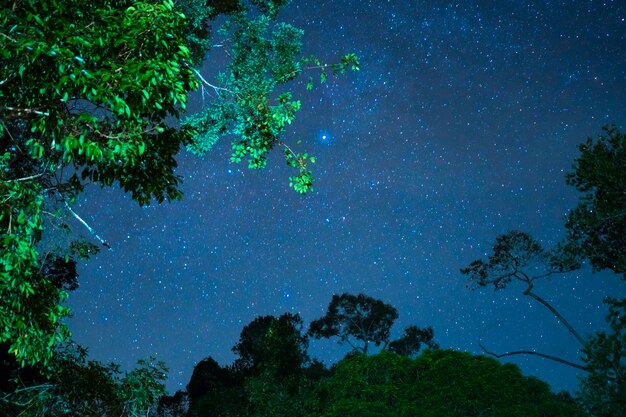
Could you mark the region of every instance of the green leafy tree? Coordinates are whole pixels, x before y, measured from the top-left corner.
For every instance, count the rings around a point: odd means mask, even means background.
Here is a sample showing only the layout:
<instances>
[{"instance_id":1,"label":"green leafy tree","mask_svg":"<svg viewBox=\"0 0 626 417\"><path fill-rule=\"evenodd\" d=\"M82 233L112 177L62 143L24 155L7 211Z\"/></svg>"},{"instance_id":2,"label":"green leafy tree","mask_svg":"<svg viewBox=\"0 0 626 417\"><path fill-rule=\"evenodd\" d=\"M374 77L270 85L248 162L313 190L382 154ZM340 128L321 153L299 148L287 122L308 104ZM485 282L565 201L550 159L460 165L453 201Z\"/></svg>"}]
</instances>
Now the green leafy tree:
<instances>
[{"instance_id":1,"label":"green leafy tree","mask_svg":"<svg viewBox=\"0 0 626 417\"><path fill-rule=\"evenodd\" d=\"M164 364L153 360L140 360L136 368L127 372L122 372L117 364L104 365L96 361L87 361L87 350L71 344L55 351L50 365L56 372L50 373L48 369L36 369L26 385L23 379L21 370L14 371L13 388L1 394L0 410L2 415L37 416L48 415L73 417L114 415L124 417L135 417L144 416L154 411L159 398L165 393L165 382L167 369Z\"/></svg>"},{"instance_id":2,"label":"green leafy tree","mask_svg":"<svg viewBox=\"0 0 626 417\"><path fill-rule=\"evenodd\" d=\"M577 206L567 215L566 222L568 233L568 243L584 257L588 259L595 270L609 269L626 278L626 137L615 127L603 127L603 133L595 139L590 138L579 146L580 154L573 166L573 171L568 174L566 178L568 184L573 186L583 194Z\"/></svg>"},{"instance_id":3,"label":"green leafy tree","mask_svg":"<svg viewBox=\"0 0 626 417\"><path fill-rule=\"evenodd\" d=\"M182 42L183 16L174 10L171 1L160 4L137 2L127 8L128 2L46 1L24 0L17 7L7 3L1 9L0 19L7 30L0 41L0 136L0 234L0 329L0 342L9 341L11 353L24 363L44 363L51 358L53 345L69 335L60 319L69 313L62 303L68 294L48 277L39 274L43 261L37 247L44 231L44 211L44 207L69 204L82 189L84 180L110 185L115 181L141 203L180 197L173 156L190 133L168 127L164 118L178 115L185 106L187 93L198 85L193 72L184 65L187 52Z\"/></svg>"},{"instance_id":4,"label":"green leafy tree","mask_svg":"<svg viewBox=\"0 0 626 417\"><path fill-rule=\"evenodd\" d=\"M341 343L347 343L354 352L361 352L367 355L370 343L385 349L390 348L400 353L411 355L416 353L423 343L433 347L437 346L433 339L434 334L432 328L421 329L416 326L411 326L405 330L403 337L390 345L390 336L391 328L398 317L396 308L381 301L363 294L355 295L345 293L341 295L333 295L325 315L321 318L312 322L308 334L316 338L325 338L338 337Z\"/></svg>"},{"instance_id":5,"label":"green leafy tree","mask_svg":"<svg viewBox=\"0 0 626 417\"><path fill-rule=\"evenodd\" d=\"M286 150L287 162L299 171L290 181L298 193L312 189L312 176L307 166L315 158L293 151L281 138L285 125L291 122L300 104L287 93L275 94L274 90L308 69L317 69L326 80L326 71L337 73L359 68L357 58L349 54L336 65L316 65L317 60L300 57L300 31L275 19L285 1L183 0L175 4L170 0L131 1L127 0L23 0L0 5L0 21L4 30L0 39L0 282L0 343L5 343L21 365L46 363L52 359L54 345L70 336L61 319L70 313L64 305L67 289L56 284L59 257L66 257L67 247L50 254L42 250L42 243L50 232L50 223L70 214L86 226L105 248L111 245L94 232L70 207L87 184L118 185L141 205L181 199L180 179L175 173L177 152L185 146L201 154L219 137L233 134L233 162L248 157L250 168L263 168L267 152L278 144ZM220 14L225 14L228 55L232 58L226 72L212 84L193 66L201 63L211 43L210 23ZM216 99L202 112L188 117L176 127L171 121L182 119L190 90L210 88Z\"/></svg>"},{"instance_id":6,"label":"green leafy tree","mask_svg":"<svg viewBox=\"0 0 626 417\"><path fill-rule=\"evenodd\" d=\"M394 417L413 416L436 417L446 416L471 417L511 416L528 417L564 416L571 417L584 415L573 402L552 393L548 385L534 377L524 377L517 366L510 364L503 365L493 359L450 350L426 350L413 360L386 350L374 356L359 354L342 360L337 366L333 375L318 386L313 397L307 404L307 416L341 417L385 416Z\"/></svg>"}]
</instances>

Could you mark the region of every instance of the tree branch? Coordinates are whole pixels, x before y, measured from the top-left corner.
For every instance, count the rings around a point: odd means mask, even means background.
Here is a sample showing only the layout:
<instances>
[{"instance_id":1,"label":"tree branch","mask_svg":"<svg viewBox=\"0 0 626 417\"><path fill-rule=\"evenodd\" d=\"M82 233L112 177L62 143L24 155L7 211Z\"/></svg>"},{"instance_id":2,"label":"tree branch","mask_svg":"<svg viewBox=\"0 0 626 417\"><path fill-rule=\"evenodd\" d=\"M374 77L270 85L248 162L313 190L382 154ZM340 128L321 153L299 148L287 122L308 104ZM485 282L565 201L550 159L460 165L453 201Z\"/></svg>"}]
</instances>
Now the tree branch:
<instances>
[{"instance_id":1,"label":"tree branch","mask_svg":"<svg viewBox=\"0 0 626 417\"><path fill-rule=\"evenodd\" d=\"M74 212L66 201L65 205L68 211L79 221L100 241L102 245L106 247L110 250L112 250L111 246L102 238L96 233L94 229L89 226L79 215Z\"/></svg>"},{"instance_id":2,"label":"tree branch","mask_svg":"<svg viewBox=\"0 0 626 417\"><path fill-rule=\"evenodd\" d=\"M579 341L581 345L585 346L585 341L580 335L569 323L559 312L546 301L531 291L531 287L524 291L524 294L529 296L533 298L542 304L552 312L562 323L575 338Z\"/></svg>"},{"instance_id":3,"label":"tree branch","mask_svg":"<svg viewBox=\"0 0 626 417\"><path fill-rule=\"evenodd\" d=\"M481 342L479 342L479 345L484 352L493 357L498 358L509 356L524 354L539 356L543 358L555 361L578 369L586 371L590 370L588 367L553 356L533 351L517 351L507 352L502 354L498 354L487 350Z\"/></svg>"}]
</instances>

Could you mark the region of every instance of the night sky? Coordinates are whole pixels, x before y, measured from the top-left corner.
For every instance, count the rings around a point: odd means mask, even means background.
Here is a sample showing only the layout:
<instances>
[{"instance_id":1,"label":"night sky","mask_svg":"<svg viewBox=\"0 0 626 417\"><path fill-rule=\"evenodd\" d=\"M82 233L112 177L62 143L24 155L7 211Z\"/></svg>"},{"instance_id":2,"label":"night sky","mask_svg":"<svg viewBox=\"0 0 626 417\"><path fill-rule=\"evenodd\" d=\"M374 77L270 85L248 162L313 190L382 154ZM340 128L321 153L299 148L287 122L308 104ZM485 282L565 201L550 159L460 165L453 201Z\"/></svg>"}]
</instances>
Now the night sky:
<instances>
[{"instance_id":1,"label":"night sky","mask_svg":"<svg viewBox=\"0 0 626 417\"><path fill-rule=\"evenodd\" d=\"M344 53L356 52L362 69L307 92L301 84L294 89L303 106L284 139L315 155L315 191L303 197L288 187L289 169L277 148L264 171L253 171L229 162L230 144L226 139L203 159L181 152L178 173L184 178L183 201L141 208L119 189L89 188L74 208L112 247L79 266L80 288L69 296L74 316L69 322L75 340L89 348L93 359L131 366L138 359L154 355L170 366L169 392L185 387L195 363L210 355L224 365L235 359L231 351L243 326L258 316L298 312L307 324L323 315L333 293L365 293L395 306L401 315L393 331L397 337L406 325L432 326L440 346L479 353L479 339L493 351L532 349L576 361L580 354L576 341L543 306L522 295L523 287L513 285L497 294L491 289L469 292L458 269L489 252L495 237L512 229L526 230L548 247L563 238L563 215L577 203L577 193L563 181L577 154L577 145L612 122L623 128L626 120L626 1L614 1L435 1L294 1L282 17L305 30L305 49L331 63ZM602 300L606 294L626 298L626 285L611 273L593 274L587 269L538 283L535 292L552 302L582 334L603 327L605 311ZM576 371L538 357L512 357L527 375L539 376L556 390L577 388ZM312 341L310 353L329 365L348 352L330 340ZM223 61L218 50L202 71L212 77ZM200 109L202 99L197 93L191 100L190 110Z\"/></svg>"}]
</instances>

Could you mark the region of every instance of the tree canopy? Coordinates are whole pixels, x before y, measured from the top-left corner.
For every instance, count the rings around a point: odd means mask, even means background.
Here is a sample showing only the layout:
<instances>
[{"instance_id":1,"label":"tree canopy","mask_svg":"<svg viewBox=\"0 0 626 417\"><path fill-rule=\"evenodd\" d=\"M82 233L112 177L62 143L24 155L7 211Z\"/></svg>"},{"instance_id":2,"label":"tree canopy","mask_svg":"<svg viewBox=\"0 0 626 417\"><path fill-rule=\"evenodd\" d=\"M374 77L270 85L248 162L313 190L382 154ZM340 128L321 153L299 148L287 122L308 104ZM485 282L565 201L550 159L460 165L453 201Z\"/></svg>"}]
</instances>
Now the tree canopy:
<instances>
[{"instance_id":1,"label":"tree canopy","mask_svg":"<svg viewBox=\"0 0 626 417\"><path fill-rule=\"evenodd\" d=\"M532 377L524 377L517 366L510 364L504 365L493 359L457 351L440 349L434 351L426 350L414 359L409 358L387 351L371 356L359 354L342 360L335 369L331 377L320 383L308 405L307 416L342 417L388 416L393 417L425 416L429 417L450 416L517 416L521 417L542 416L584 416L572 401L564 400L551 392L548 385Z\"/></svg>"},{"instance_id":2,"label":"tree canopy","mask_svg":"<svg viewBox=\"0 0 626 417\"><path fill-rule=\"evenodd\" d=\"M321 318L311 322L308 334L318 339L338 337L341 343L347 343L354 352L368 353L370 343L408 356L416 354L424 343L433 349L439 347L434 340L434 330L430 327L423 329L413 325L406 328L402 337L396 341L390 342L390 335L392 327L398 317L397 308L364 294L354 295L345 293L341 295L333 295L325 315Z\"/></svg>"},{"instance_id":3,"label":"tree canopy","mask_svg":"<svg viewBox=\"0 0 626 417\"><path fill-rule=\"evenodd\" d=\"M43 247L44 236L68 229L67 215L75 217L89 229L104 248L112 247L70 208L87 184L118 185L141 205L181 199L180 177L175 174L177 152L184 146L201 155L221 137L228 136L233 140L233 162L247 159L250 168L264 168L268 151L277 146L284 148L287 163L297 169L290 181L294 190L303 193L312 188L312 174L307 165L315 160L306 153L297 152L281 138L300 106L285 87L279 95L275 90L308 69L321 72L322 83L329 74L358 68L358 59L349 53L336 64L323 65L301 53L301 30L277 20L279 10L289 2L284 0L229 0L225 1L119 0L24 0L16 3L6 2L0 9L3 32L0 42L0 178L0 343L7 342L13 355L23 364L47 363L52 357L52 346L70 336L61 319L70 313L63 303L67 296L66 287L57 284L62 268L69 279L72 261L94 253L94 248L72 241L63 247ZM224 74L208 82L194 65L201 64L210 48L213 32L211 26L218 15L224 16L225 25L220 35L230 40L221 47L231 59ZM198 89L210 89L212 100L199 114L185 115L188 93Z\"/></svg>"},{"instance_id":4,"label":"tree canopy","mask_svg":"<svg viewBox=\"0 0 626 417\"><path fill-rule=\"evenodd\" d=\"M375 346L388 345L391 327L398 317L396 308L381 301L363 294L355 295L345 293L341 295L333 295L327 311L326 315L310 324L309 334L316 338L324 338L339 337L342 342L347 342L353 349L367 353L369 344L373 342ZM358 348L354 341L360 341L363 345Z\"/></svg>"},{"instance_id":5,"label":"tree canopy","mask_svg":"<svg viewBox=\"0 0 626 417\"><path fill-rule=\"evenodd\" d=\"M573 165L574 171L566 175L566 182L582 193L578 205L565 216L567 237L552 250L544 250L538 241L525 232L513 231L497 237L491 254L486 261L481 259L472 262L460 271L469 278L469 288L492 286L497 290L504 288L514 280L525 284L524 294L533 298L549 309L579 342L582 349L582 365L532 350L521 350L498 354L490 351L480 344L485 352L498 358L521 354L536 355L575 367L586 372L580 378L580 389L577 395L577 400L589 415L596 417L610 417L623 415L626 402L625 366L626 350L624 311L626 301L608 297L604 302L609 306L607 318L608 328L583 338L564 317L548 302L533 291L536 280L549 277L557 273L568 272L582 267L586 258L595 271L607 269L625 276L626 246L626 138L614 127L603 127L603 133L596 139L589 139L579 146L580 154Z\"/></svg>"},{"instance_id":6,"label":"tree canopy","mask_svg":"<svg viewBox=\"0 0 626 417\"><path fill-rule=\"evenodd\" d=\"M114 244L105 240L71 208L87 185L119 186L141 205L181 199L181 178L175 173L177 153L184 147L199 155L207 151L220 137L232 140L232 162L247 160L250 168L264 168L268 152L277 147L284 149L286 162L296 170L289 183L299 194L312 190L313 182L310 166L316 159L283 140L285 129L301 105L285 85L306 71L317 71L321 83L330 75L358 69L357 56L348 54L335 64L321 64L316 58L302 55L302 31L278 19L278 14L289 0L25 0L3 3L0 9L2 32L0 39L0 284L0 345L14 360L8 366L32 367L47 378L55 378L59 371L54 365L60 344L71 338L63 319L70 314L64 303L70 291L77 287L76 262ZM216 79L207 80L198 69L215 49L230 61ZM188 93L199 89L210 100L198 114L186 114ZM74 217L87 228L98 245L75 238L67 218ZM111 380L114 370L104 367L98 372ZM223 25L219 31L214 28L218 16ZM79 357L73 363L89 368ZM151 372L149 380L159 382Z\"/></svg>"}]
</instances>

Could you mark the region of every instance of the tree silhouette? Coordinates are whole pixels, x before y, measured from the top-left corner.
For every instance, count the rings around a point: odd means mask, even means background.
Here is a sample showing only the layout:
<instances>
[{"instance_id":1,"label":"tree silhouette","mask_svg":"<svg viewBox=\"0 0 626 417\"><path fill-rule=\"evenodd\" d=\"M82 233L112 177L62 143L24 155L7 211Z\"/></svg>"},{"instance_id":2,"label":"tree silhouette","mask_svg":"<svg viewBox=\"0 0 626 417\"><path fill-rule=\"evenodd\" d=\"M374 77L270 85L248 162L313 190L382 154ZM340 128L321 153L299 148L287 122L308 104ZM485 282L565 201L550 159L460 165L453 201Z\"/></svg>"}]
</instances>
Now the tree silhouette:
<instances>
[{"instance_id":1,"label":"tree silhouette","mask_svg":"<svg viewBox=\"0 0 626 417\"><path fill-rule=\"evenodd\" d=\"M422 329L416 326L410 326L405 329L402 337L389 343L389 350L393 351L401 355L408 356L416 355L424 344L431 349L438 349L439 345L433 340L434 336L434 332L431 326L424 329Z\"/></svg>"},{"instance_id":2,"label":"tree silhouette","mask_svg":"<svg viewBox=\"0 0 626 417\"><path fill-rule=\"evenodd\" d=\"M579 145L580 155L575 161L572 172L567 175L566 181L583 194L578 205L567 215L566 227L568 231L568 242L584 257L588 259L595 270L609 269L626 279L626 138L616 127L605 127L596 140L590 138L584 143Z\"/></svg>"},{"instance_id":3,"label":"tree silhouette","mask_svg":"<svg viewBox=\"0 0 626 417\"><path fill-rule=\"evenodd\" d=\"M309 359L307 354L308 338L302 333L303 329L302 319L296 314L285 313L277 318L273 316L259 316L243 328L239 340L232 350L239 356L235 361L233 366L237 371L247 375L256 373L260 368L270 366L276 368L277 372L287 375L298 371Z\"/></svg>"},{"instance_id":4,"label":"tree silhouette","mask_svg":"<svg viewBox=\"0 0 626 417\"><path fill-rule=\"evenodd\" d=\"M366 354L370 343L380 346L386 347L389 342L391 328L398 316L396 308L377 299L361 294L356 296L345 293L341 295L333 295L327 311L326 315L310 324L309 334L317 339L324 338L339 337L341 342L346 342L356 351L360 351ZM356 341L360 341L362 345L358 346Z\"/></svg>"},{"instance_id":5,"label":"tree silhouette","mask_svg":"<svg viewBox=\"0 0 626 417\"><path fill-rule=\"evenodd\" d=\"M327 338L338 337L341 343L347 343L353 351L367 354L371 343L384 349L388 348L402 354L411 355L416 354L424 343L432 348L438 348L437 344L433 341L434 333L431 327L423 329L416 326L410 326L404 331L404 335L398 340L390 343L390 336L391 328L398 317L396 308L381 301L363 294L355 295L345 293L341 295L333 295L325 316L311 323L308 334L316 338Z\"/></svg>"},{"instance_id":6,"label":"tree silhouette","mask_svg":"<svg viewBox=\"0 0 626 417\"><path fill-rule=\"evenodd\" d=\"M540 303L550 311L567 329L578 341L583 346L586 341L563 316L548 302L533 291L536 281L547 278L555 274L568 272L580 266L561 246L552 252L544 250L540 244L527 233L519 231L511 231L496 238L491 254L485 262L483 259L472 261L468 267L461 269L461 273L469 278L468 288L473 289L480 287L493 286L496 291L506 288L508 284L515 281L521 283L525 286L523 294L532 298ZM531 354L554 360L581 369L586 369L581 365L552 356L532 351L519 351L496 354L486 349L481 345L485 352L498 357L520 354Z\"/></svg>"}]
</instances>

